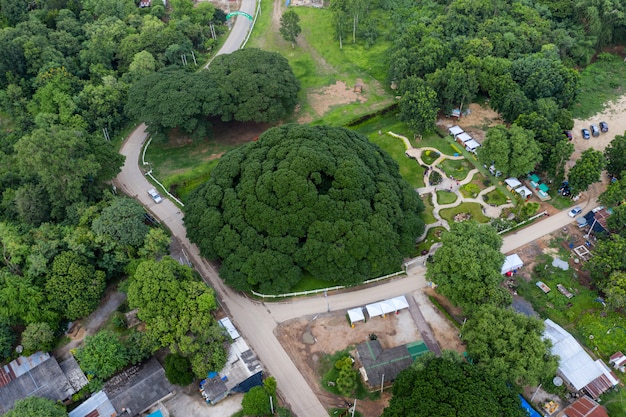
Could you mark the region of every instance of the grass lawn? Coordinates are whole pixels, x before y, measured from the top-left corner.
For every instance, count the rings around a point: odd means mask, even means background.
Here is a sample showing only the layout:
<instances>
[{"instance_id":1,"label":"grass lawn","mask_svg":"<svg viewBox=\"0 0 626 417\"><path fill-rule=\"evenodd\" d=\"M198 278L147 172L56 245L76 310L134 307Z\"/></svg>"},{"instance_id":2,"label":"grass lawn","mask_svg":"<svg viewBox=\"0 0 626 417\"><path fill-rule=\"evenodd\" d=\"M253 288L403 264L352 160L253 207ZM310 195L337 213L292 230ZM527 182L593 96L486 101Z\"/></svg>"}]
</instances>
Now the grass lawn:
<instances>
[{"instance_id":1,"label":"grass lawn","mask_svg":"<svg viewBox=\"0 0 626 417\"><path fill-rule=\"evenodd\" d=\"M441 241L441 234L446 231L443 227L430 228L424 240L416 245L416 249L417 255L421 255L422 251L426 250L426 251L430 250L432 245Z\"/></svg>"},{"instance_id":2,"label":"grass lawn","mask_svg":"<svg viewBox=\"0 0 626 417\"><path fill-rule=\"evenodd\" d=\"M424 169L414 159L407 157L405 153L406 149L403 140L387 135L379 135L375 132L368 135L369 139L388 153L399 165L401 176L414 188L424 187L423 175L424 177Z\"/></svg>"},{"instance_id":3,"label":"grass lawn","mask_svg":"<svg viewBox=\"0 0 626 417\"><path fill-rule=\"evenodd\" d=\"M424 212L422 212L420 216L422 220L423 220L425 224L431 224L436 222L437 220L433 215L434 207L431 200L432 194L429 193L422 196L422 200L424 204L425 208Z\"/></svg>"},{"instance_id":4,"label":"grass lawn","mask_svg":"<svg viewBox=\"0 0 626 417\"><path fill-rule=\"evenodd\" d=\"M572 199L568 197L564 197L560 195L556 195L550 200L550 204L554 207L561 210L571 207L575 205L575 203Z\"/></svg>"},{"instance_id":5,"label":"grass lawn","mask_svg":"<svg viewBox=\"0 0 626 417\"><path fill-rule=\"evenodd\" d=\"M496 189L484 195L483 194L483 199L486 203L498 206L505 204L507 201L507 196L506 196L498 189Z\"/></svg>"},{"instance_id":6,"label":"grass lawn","mask_svg":"<svg viewBox=\"0 0 626 417\"><path fill-rule=\"evenodd\" d=\"M212 138L190 143L185 141L182 145L175 145L171 143L152 142L146 152L146 161L150 162L155 176L169 189L173 188L178 198L184 198L189 191L206 180L209 176L212 169L217 163L219 156L228 150L238 146L222 144Z\"/></svg>"},{"instance_id":7,"label":"grass lawn","mask_svg":"<svg viewBox=\"0 0 626 417\"><path fill-rule=\"evenodd\" d=\"M464 159L457 160L445 159L439 166L446 174L447 176L456 180L462 180L466 178L470 170L473 169L473 165Z\"/></svg>"},{"instance_id":8,"label":"grass lawn","mask_svg":"<svg viewBox=\"0 0 626 417\"><path fill-rule=\"evenodd\" d=\"M621 57L616 55L600 54L599 59L584 69L581 73L580 85L578 95L578 100L572 108L573 118L582 119L588 118L601 111L605 108L606 104L624 94L626 87L626 67Z\"/></svg>"},{"instance_id":9,"label":"grass lawn","mask_svg":"<svg viewBox=\"0 0 626 417\"><path fill-rule=\"evenodd\" d=\"M437 202L441 205L450 204L456 201L457 197L455 193L439 190L441 191L437 191Z\"/></svg>"},{"instance_id":10,"label":"grass lawn","mask_svg":"<svg viewBox=\"0 0 626 417\"><path fill-rule=\"evenodd\" d=\"M621 388L616 391L610 391L606 393L600 397L602 401L601 404L606 407L610 416L626 416L626 393L624 392L624 388Z\"/></svg>"},{"instance_id":11,"label":"grass lawn","mask_svg":"<svg viewBox=\"0 0 626 417\"><path fill-rule=\"evenodd\" d=\"M319 289L327 288L336 286L337 285L328 281L313 277L309 274L307 274L288 292L298 292L309 291Z\"/></svg>"},{"instance_id":12,"label":"grass lawn","mask_svg":"<svg viewBox=\"0 0 626 417\"><path fill-rule=\"evenodd\" d=\"M431 132L423 136L421 140L413 140L412 143L416 148L431 147L439 150L442 154L453 156L455 153L460 155L461 152L458 145L454 146L454 142L441 137L435 132Z\"/></svg>"},{"instance_id":13,"label":"grass lawn","mask_svg":"<svg viewBox=\"0 0 626 417\"><path fill-rule=\"evenodd\" d=\"M489 222L490 218L486 217L482 212L482 206L477 203L471 203L465 202L457 206L452 208L446 209L441 210L439 213L443 219L445 219L450 223L454 222L454 216L460 213L468 213L471 215L471 219L473 219L480 223L485 223Z\"/></svg>"}]
</instances>

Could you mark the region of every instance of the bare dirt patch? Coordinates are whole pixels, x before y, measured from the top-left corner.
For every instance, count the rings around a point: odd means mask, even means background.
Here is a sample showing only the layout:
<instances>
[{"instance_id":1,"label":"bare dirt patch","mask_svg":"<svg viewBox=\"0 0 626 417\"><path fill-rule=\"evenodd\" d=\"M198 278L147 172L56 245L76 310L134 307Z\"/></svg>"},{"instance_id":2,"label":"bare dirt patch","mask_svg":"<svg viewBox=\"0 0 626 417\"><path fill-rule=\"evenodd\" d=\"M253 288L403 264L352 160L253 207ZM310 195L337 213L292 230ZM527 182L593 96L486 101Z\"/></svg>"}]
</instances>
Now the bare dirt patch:
<instances>
[{"instance_id":1,"label":"bare dirt patch","mask_svg":"<svg viewBox=\"0 0 626 417\"><path fill-rule=\"evenodd\" d=\"M626 94L613 102L607 104L606 109L587 119L581 120L578 119L574 120L573 137L573 142L575 146L575 150L567 165L567 169L571 168L577 159L579 159L583 151L590 148L603 151L616 135L623 135L626 131ZM609 128L609 132L605 133L601 133L599 137L592 137L588 140L582 139L581 129L585 128L589 129L590 124L597 124L602 121L608 122Z\"/></svg>"},{"instance_id":2,"label":"bare dirt patch","mask_svg":"<svg viewBox=\"0 0 626 417\"><path fill-rule=\"evenodd\" d=\"M348 85L343 81L337 81L336 83L308 93L307 96L308 101L318 116L322 116L324 114L334 106L358 102L363 103L368 100L360 93L355 92L353 87Z\"/></svg>"},{"instance_id":3,"label":"bare dirt patch","mask_svg":"<svg viewBox=\"0 0 626 417\"><path fill-rule=\"evenodd\" d=\"M332 394L324 390L320 385L319 364L324 355L347 349L353 349L356 344L366 341L370 334L376 334L383 348L389 348L422 339L410 312L405 310L396 315L391 314L384 318L377 317L364 322L355 323L355 328L351 328L345 316L345 311L329 313L312 317L306 317L290 320L279 325L276 330L277 337L313 390L325 408L342 407L347 399ZM425 292L417 291L414 296L426 321L430 326L441 349L453 349L463 353L464 348L458 337L458 330L449 322L445 316L430 303ZM357 409L366 417L379 417L391 397L388 389L378 401L359 400ZM356 352L351 353L356 357Z\"/></svg>"},{"instance_id":4,"label":"bare dirt patch","mask_svg":"<svg viewBox=\"0 0 626 417\"><path fill-rule=\"evenodd\" d=\"M481 142L485 139L487 128L505 123L500 118L498 113L489 107L488 105L482 106L476 103L471 103L469 106L470 113L461 117L458 121L454 118L450 119L445 119L452 122L450 126L456 124L463 128L465 132L469 133L474 138Z\"/></svg>"}]
</instances>

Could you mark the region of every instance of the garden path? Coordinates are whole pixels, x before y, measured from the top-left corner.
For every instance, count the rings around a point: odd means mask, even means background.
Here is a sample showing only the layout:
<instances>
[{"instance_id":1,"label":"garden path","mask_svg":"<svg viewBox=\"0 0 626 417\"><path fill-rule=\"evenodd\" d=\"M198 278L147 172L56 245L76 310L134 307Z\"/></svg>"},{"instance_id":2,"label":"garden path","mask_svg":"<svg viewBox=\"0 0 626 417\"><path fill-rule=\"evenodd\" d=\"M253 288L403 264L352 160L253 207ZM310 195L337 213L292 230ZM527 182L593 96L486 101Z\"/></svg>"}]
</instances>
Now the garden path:
<instances>
[{"instance_id":1,"label":"garden path","mask_svg":"<svg viewBox=\"0 0 626 417\"><path fill-rule=\"evenodd\" d=\"M463 186L471 182L474 176L479 170L475 168L469 171L464 180L456 180L447 176L443 170L436 166L440 164L446 159L455 160L463 160L465 157L461 155L445 155L440 150L430 147L414 148L409 139L402 135L390 131L386 133L391 136L402 140L405 144L407 157L415 159L417 163L427 168L424 174L424 184L430 184L416 190L423 198L426 194L430 194L430 198L434 207L433 214L437 222L426 225L424 232L418 239L420 241L424 239L431 228L440 227L450 230L450 226L447 220L443 219L440 214L441 209L452 208L466 202L473 202L481 205L483 214L488 217L493 218L499 218L504 209L515 206L511 203L507 203L499 206L492 206L484 201L483 196L496 189L493 185L481 190L475 198L465 197L460 191ZM438 204L436 191L446 191L454 193L457 198L453 203L445 204ZM432 163L428 164L423 161L422 154L426 151L431 151L438 152L439 156ZM438 172L441 176L442 180L439 184L433 185L429 183L430 170Z\"/></svg>"}]
</instances>

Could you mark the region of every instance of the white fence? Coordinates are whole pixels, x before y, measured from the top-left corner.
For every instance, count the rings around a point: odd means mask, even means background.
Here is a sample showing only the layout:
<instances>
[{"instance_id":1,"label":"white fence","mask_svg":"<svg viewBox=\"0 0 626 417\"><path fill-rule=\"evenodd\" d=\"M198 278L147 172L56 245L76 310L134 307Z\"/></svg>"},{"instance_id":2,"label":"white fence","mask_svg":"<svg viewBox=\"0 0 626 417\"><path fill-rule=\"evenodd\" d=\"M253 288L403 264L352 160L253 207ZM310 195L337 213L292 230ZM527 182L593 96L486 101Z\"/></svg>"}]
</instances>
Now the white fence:
<instances>
[{"instance_id":1,"label":"white fence","mask_svg":"<svg viewBox=\"0 0 626 417\"><path fill-rule=\"evenodd\" d=\"M332 291L346 288L346 286L336 286L332 287L326 288L306 291L296 292L281 294L271 295L273 294L264 294L251 290L251 293L256 296L262 298L285 298L315 294L322 293L327 293L328 291ZM396 276L400 275L405 274L405 271L399 271L394 273L384 276L364 281L361 285L380 281Z\"/></svg>"}]
</instances>

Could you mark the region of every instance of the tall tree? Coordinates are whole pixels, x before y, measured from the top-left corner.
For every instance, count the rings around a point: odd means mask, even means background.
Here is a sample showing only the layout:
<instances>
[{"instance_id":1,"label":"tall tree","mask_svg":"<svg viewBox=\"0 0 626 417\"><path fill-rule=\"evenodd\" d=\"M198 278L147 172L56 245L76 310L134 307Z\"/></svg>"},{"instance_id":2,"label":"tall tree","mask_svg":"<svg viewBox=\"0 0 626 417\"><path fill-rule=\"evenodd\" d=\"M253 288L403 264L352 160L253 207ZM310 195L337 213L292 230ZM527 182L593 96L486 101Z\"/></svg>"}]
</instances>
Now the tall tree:
<instances>
[{"instance_id":1,"label":"tall tree","mask_svg":"<svg viewBox=\"0 0 626 417\"><path fill-rule=\"evenodd\" d=\"M436 91L439 98L441 107L445 109L450 109L453 107L457 107L462 111L465 105L471 102L475 97L478 91L478 80L476 70L465 63L455 60L448 62L445 68L441 68L426 77L427 83Z\"/></svg>"},{"instance_id":2,"label":"tall tree","mask_svg":"<svg viewBox=\"0 0 626 417\"><path fill-rule=\"evenodd\" d=\"M83 347L77 350L76 357L82 370L92 375L101 380L106 380L116 372L124 368L129 362L128 354L126 349L115 334L106 330L102 330L92 336L87 336Z\"/></svg>"},{"instance_id":3,"label":"tall tree","mask_svg":"<svg viewBox=\"0 0 626 417\"><path fill-rule=\"evenodd\" d=\"M542 380L555 374L558 363L558 358L550 354L550 342L542 338L544 327L543 322L536 318L523 315L512 310L487 304L480 307L467 321L462 332L462 338L467 344L467 349L477 368L484 373L515 384L519 386L536 386Z\"/></svg>"},{"instance_id":4,"label":"tall tree","mask_svg":"<svg viewBox=\"0 0 626 417\"><path fill-rule=\"evenodd\" d=\"M482 147L478 149L478 156L480 161L488 166L494 164L501 172L514 177L520 176L532 171L541 160L541 155L539 147L533 138L534 133L516 125L513 125L508 129L503 126L498 126L491 128L487 131L487 137Z\"/></svg>"},{"instance_id":5,"label":"tall tree","mask_svg":"<svg viewBox=\"0 0 626 417\"><path fill-rule=\"evenodd\" d=\"M189 358L194 373L199 377L205 377L208 372L221 370L226 360L225 339L222 329L212 315L217 306L214 291L195 279L190 268L182 265L167 256L160 261L145 261L138 266L129 286L128 295L129 304L134 308L139 308L138 317L145 322L148 335L162 346L168 346L171 351Z\"/></svg>"},{"instance_id":6,"label":"tall tree","mask_svg":"<svg viewBox=\"0 0 626 417\"><path fill-rule=\"evenodd\" d=\"M626 180L625 175L621 175L619 180L613 181L607 186L606 190L599 195L598 199L601 203L607 207L612 207L620 205L626 201Z\"/></svg>"},{"instance_id":7,"label":"tall tree","mask_svg":"<svg viewBox=\"0 0 626 417\"><path fill-rule=\"evenodd\" d=\"M624 135L616 135L606 148L604 154L607 162L606 165L606 169L608 174L621 180L622 174L626 169L626 131Z\"/></svg>"},{"instance_id":8,"label":"tall tree","mask_svg":"<svg viewBox=\"0 0 626 417\"><path fill-rule=\"evenodd\" d=\"M400 83L400 92L402 96L399 103L400 112L399 116L400 120L404 121L411 129L421 134L430 131L434 129L438 111L437 102L437 93L431 88L425 84L423 80L415 77L409 77Z\"/></svg>"},{"instance_id":9,"label":"tall tree","mask_svg":"<svg viewBox=\"0 0 626 417\"><path fill-rule=\"evenodd\" d=\"M357 284L366 279L397 271L405 254L413 250L416 238L424 228L418 214L424 209L419 196L400 176L396 163L385 153L361 135L347 129L318 126L285 125L265 132L257 141L232 151L222 158L209 180L188 198L185 218L190 238L198 244L205 256L223 259L220 274L228 284L238 289L256 289L266 292L285 292L300 280L304 271L327 281L345 284Z\"/></svg>"},{"instance_id":10,"label":"tall tree","mask_svg":"<svg viewBox=\"0 0 626 417\"><path fill-rule=\"evenodd\" d=\"M504 256L500 251L502 240L493 227L486 225L480 225L474 221L467 221L453 224L450 231L442 235L442 246L433 257L433 262L427 264L427 278L438 285L438 290L454 304L470 311L484 304L492 304L498 306L508 305L511 300L510 295L499 284L505 279L500 273L504 260Z\"/></svg>"},{"instance_id":11,"label":"tall tree","mask_svg":"<svg viewBox=\"0 0 626 417\"><path fill-rule=\"evenodd\" d=\"M15 341L15 335L13 331L6 320L0 318L0 360L3 361L11 355L13 345Z\"/></svg>"},{"instance_id":12,"label":"tall tree","mask_svg":"<svg viewBox=\"0 0 626 417\"><path fill-rule=\"evenodd\" d=\"M292 112L297 102L297 96L300 86L287 60L278 53L264 51L252 48L239 50L229 54L220 55L215 58L208 70L209 77L217 87L218 97L212 114L219 115L223 121L230 121L277 122Z\"/></svg>"},{"instance_id":13,"label":"tall tree","mask_svg":"<svg viewBox=\"0 0 626 417\"><path fill-rule=\"evenodd\" d=\"M609 307L615 310L619 310L626 307L626 271L614 271L605 284L603 291L606 297L606 302Z\"/></svg>"},{"instance_id":14,"label":"tall tree","mask_svg":"<svg viewBox=\"0 0 626 417\"><path fill-rule=\"evenodd\" d=\"M623 253L626 253L626 239L618 235L612 235L607 239L598 240L593 257L583 267L590 272L590 275L596 285L601 288L607 285L609 277L616 271L626 271L626 258Z\"/></svg>"},{"instance_id":15,"label":"tall tree","mask_svg":"<svg viewBox=\"0 0 626 417\"><path fill-rule=\"evenodd\" d=\"M13 408L6 413L4 417L31 417L35 416L58 417L66 417L67 413L65 407L51 400L34 396L16 401Z\"/></svg>"},{"instance_id":16,"label":"tall tree","mask_svg":"<svg viewBox=\"0 0 626 417\"><path fill-rule=\"evenodd\" d=\"M299 24L300 19L298 14L292 9L288 9L281 17L280 22L281 25L279 31L284 40L291 42L292 48L295 46L298 35L301 33L301 28Z\"/></svg>"},{"instance_id":17,"label":"tall tree","mask_svg":"<svg viewBox=\"0 0 626 417\"><path fill-rule=\"evenodd\" d=\"M130 246L139 247L143 242L149 230L148 226L144 222L145 209L133 199L125 198L114 198L110 205L103 210L99 217L95 219L92 225L92 229L96 234L96 236L112 245Z\"/></svg>"},{"instance_id":18,"label":"tall tree","mask_svg":"<svg viewBox=\"0 0 626 417\"><path fill-rule=\"evenodd\" d=\"M93 311L97 307L105 288L105 273L96 269L84 258L73 252L63 252L54 259L49 277L46 283L46 290L50 303L65 317L71 320L84 317Z\"/></svg>"},{"instance_id":19,"label":"tall tree","mask_svg":"<svg viewBox=\"0 0 626 417\"><path fill-rule=\"evenodd\" d=\"M41 323L31 323L26 327L21 336L21 344L24 349L25 355L31 354L37 351L42 351L46 352L52 349L55 338L53 330L49 324L39 322Z\"/></svg>"},{"instance_id":20,"label":"tall tree","mask_svg":"<svg viewBox=\"0 0 626 417\"><path fill-rule=\"evenodd\" d=\"M481 369L466 362L434 357L434 355L423 355L416 360L411 367L401 372L396 379L393 386L393 396L381 417L459 416L470 417L496 416L501 417L522 417L528 414L521 407L518 395L504 380L484 373Z\"/></svg>"},{"instance_id":21,"label":"tall tree","mask_svg":"<svg viewBox=\"0 0 626 417\"><path fill-rule=\"evenodd\" d=\"M581 153L581 157L570 170L568 174L568 180L573 196L583 191L586 191L591 184L600 180L600 176L606 163L603 153L600 151L592 149L587 149Z\"/></svg>"}]
</instances>

